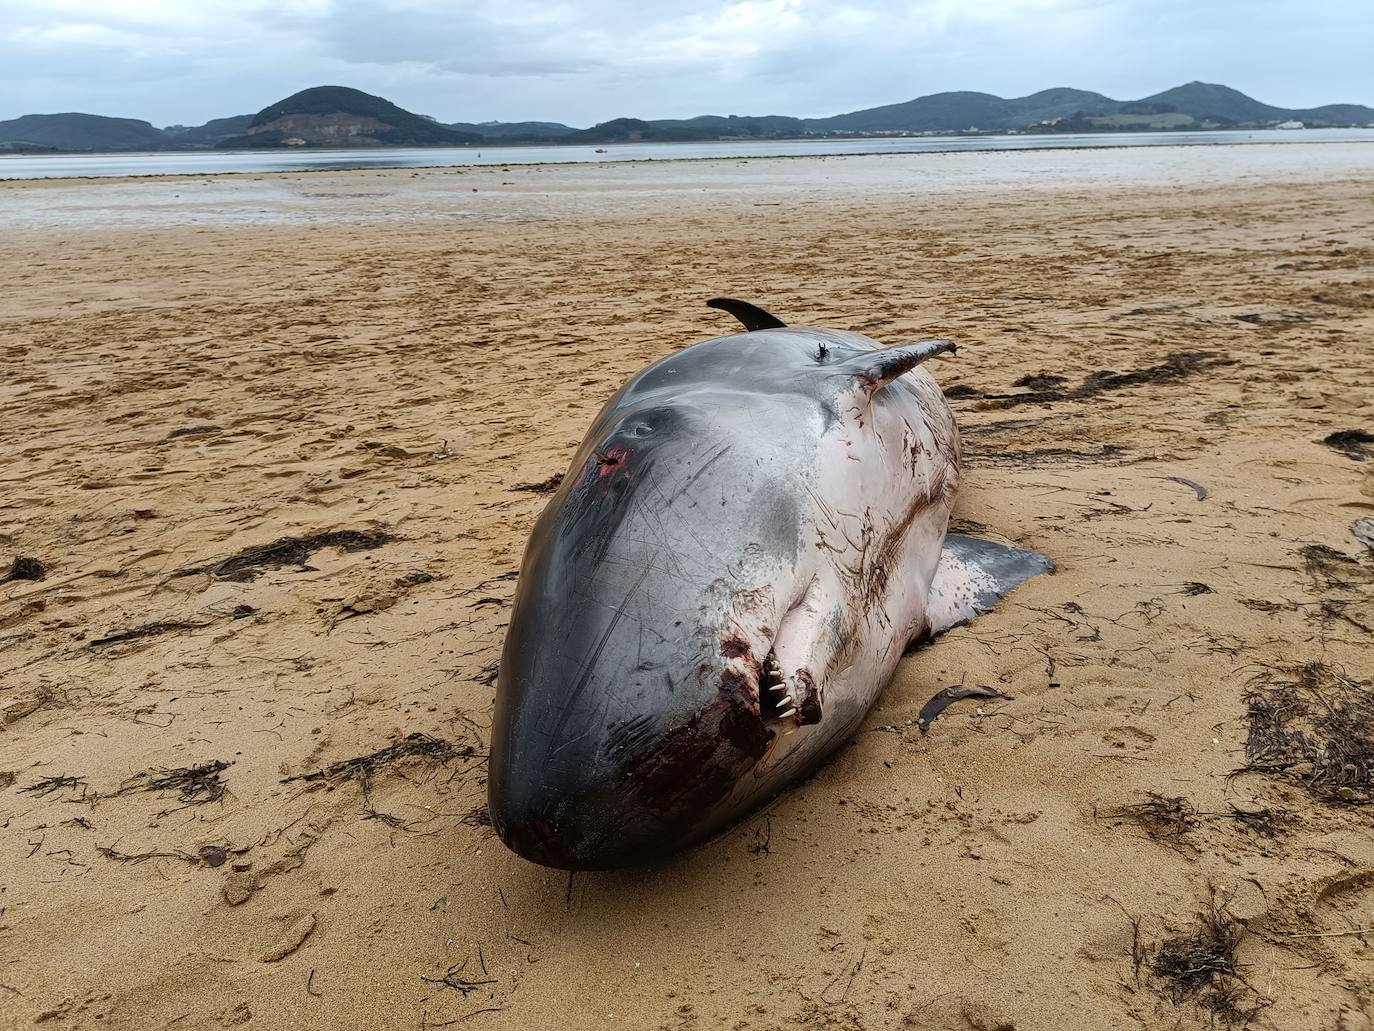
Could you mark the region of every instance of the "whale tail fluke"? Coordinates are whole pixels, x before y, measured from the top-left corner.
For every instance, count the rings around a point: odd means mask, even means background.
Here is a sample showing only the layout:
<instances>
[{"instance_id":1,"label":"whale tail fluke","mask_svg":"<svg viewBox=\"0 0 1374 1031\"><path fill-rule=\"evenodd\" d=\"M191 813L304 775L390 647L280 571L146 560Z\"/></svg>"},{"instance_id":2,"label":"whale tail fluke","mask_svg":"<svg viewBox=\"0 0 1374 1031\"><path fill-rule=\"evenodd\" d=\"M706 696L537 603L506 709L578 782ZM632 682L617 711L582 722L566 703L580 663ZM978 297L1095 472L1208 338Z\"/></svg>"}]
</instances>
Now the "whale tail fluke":
<instances>
[{"instance_id":1,"label":"whale tail fluke","mask_svg":"<svg viewBox=\"0 0 1374 1031\"><path fill-rule=\"evenodd\" d=\"M1038 553L976 537L950 533L946 537L932 585L926 612L927 628L921 639L933 637L951 628L968 622L976 616L993 608L1000 599L1033 576L1054 571L1053 561Z\"/></svg>"}]
</instances>

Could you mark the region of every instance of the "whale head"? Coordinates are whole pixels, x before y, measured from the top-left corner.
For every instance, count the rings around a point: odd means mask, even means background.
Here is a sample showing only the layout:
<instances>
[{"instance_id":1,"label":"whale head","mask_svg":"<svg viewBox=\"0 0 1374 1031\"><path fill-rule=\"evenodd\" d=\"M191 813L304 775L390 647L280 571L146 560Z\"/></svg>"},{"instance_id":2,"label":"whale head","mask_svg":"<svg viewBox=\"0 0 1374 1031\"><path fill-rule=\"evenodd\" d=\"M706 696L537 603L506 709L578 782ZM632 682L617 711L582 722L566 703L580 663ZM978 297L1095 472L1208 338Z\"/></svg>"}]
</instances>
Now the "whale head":
<instances>
[{"instance_id":1,"label":"whale head","mask_svg":"<svg viewBox=\"0 0 1374 1031\"><path fill-rule=\"evenodd\" d=\"M843 742L864 710L832 704L846 649L853 648L856 586L827 569L826 498L825 442L845 419L845 398L873 390L949 346L941 343L875 351L873 342L854 333L768 329L699 343L653 365L627 384L601 411L532 534L524 558L500 665L490 755L489 810L495 830L512 850L537 863L572 870L645 864L703 838L783 786L823 752Z\"/></svg>"}]
</instances>

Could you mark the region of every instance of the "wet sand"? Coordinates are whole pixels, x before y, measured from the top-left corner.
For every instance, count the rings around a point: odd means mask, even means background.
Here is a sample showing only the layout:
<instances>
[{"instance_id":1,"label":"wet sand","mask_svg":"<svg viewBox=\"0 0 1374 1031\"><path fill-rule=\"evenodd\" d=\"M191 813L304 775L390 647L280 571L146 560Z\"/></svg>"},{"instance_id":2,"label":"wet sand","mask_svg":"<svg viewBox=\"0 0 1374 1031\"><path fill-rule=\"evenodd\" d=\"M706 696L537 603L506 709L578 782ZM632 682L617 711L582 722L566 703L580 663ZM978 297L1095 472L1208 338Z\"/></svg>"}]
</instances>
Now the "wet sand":
<instances>
[{"instance_id":1,"label":"wet sand","mask_svg":"<svg viewBox=\"0 0 1374 1031\"><path fill-rule=\"evenodd\" d=\"M7 289L0 303L1 560L37 558L46 578L0 583L0 1026L66 1028L1001 1028L1208 1027L1251 1011L1254 1027L1364 1030L1374 1015L1374 958L1358 929L1374 925L1374 842L1365 787L1327 793L1309 768L1249 772L1255 690L1363 699L1374 632L1374 557L1349 528L1374 512L1374 468L1320 442L1335 430L1374 430L1374 147L1331 162L1315 147L1310 162L1095 175L1071 153L1046 158L1045 174L958 177L961 156L699 163L690 166L320 174L195 182L5 185L0 191ZM977 621L905 659L859 736L816 776L709 844L656 869L569 877L515 859L484 824L483 762L495 667L522 546L544 498L523 488L560 473L601 401L648 360L734 326L701 302L720 293L753 299L792 321L858 329L886 342L948 335L961 354L934 369L958 413L967 455L959 522L1050 554L1059 566ZM1214 899L1238 938L1235 973L1191 988L1163 971ZM934 692L954 683L995 686L1010 699L958 702L923 735L913 719ZM316 547L216 564L269 541L322 535ZM177 188L220 191L188 218Z\"/></svg>"}]
</instances>

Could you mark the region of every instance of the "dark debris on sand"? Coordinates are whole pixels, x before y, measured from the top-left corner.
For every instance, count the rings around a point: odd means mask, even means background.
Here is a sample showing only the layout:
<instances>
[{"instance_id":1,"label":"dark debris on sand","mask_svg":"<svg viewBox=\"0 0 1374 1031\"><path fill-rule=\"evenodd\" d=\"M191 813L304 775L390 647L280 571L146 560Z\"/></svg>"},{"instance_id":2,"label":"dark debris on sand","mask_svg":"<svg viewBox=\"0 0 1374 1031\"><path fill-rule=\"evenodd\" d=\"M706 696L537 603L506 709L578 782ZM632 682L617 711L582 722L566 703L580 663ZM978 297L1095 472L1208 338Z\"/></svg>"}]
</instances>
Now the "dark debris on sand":
<instances>
[{"instance_id":1,"label":"dark debris on sand","mask_svg":"<svg viewBox=\"0 0 1374 1031\"><path fill-rule=\"evenodd\" d=\"M1325 802L1360 806L1374 801L1374 692L1368 683L1360 682L1323 663L1313 662L1301 666L1267 670L1253 677L1244 696L1247 707L1246 765L1241 772L1264 772L1298 784Z\"/></svg>"},{"instance_id":2,"label":"dark debris on sand","mask_svg":"<svg viewBox=\"0 0 1374 1031\"><path fill-rule=\"evenodd\" d=\"M41 561L35 558L22 556L16 556L6 574L0 578L0 584L15 581L42 581L46 576L46 567Z\"/></svg>"},{"instance_id":3,"label":"dark debris on sand","mask_svg":"<svg viewBox=\"0 0 1374 1031\"><path fill-rule=\"evenodd\" d=\"M1022 378L1013 385L1030 387L1026 392L1014 394L983 394L980 409L1004 409L1029 404L1090 399L1099 395L1141 385L1178 381L1213 368L1235 364L1235 360L1204 351L1184 351L1169 354L1161 362L1144 368L1123 372L1101 370L1088 374L1078 386L1066 387L1067 379L1042 374ZM965 392L962 396L976 396Z\"/></svg>"},{"instance_id":4,"label":"dark debris on sand","mask_svg":"<svg viewBox=\"0 0 1374 1031\"><path fill-rule=\"evenodd\" d=\"M79 801L84 801L93 796L88 793L88 786L84 777L65 774L45 777L28 786L17 789L19 793L31 793L42 799L54 793L64 792L69 789L79 791Z\"/></svg>"},{"instance_id":5,"label":"dark debris on sand","mask_svg":"<svg viewBox=\"0 0 1374 1031\"><path fill-rule=\"evenodd\" d=\"M535 483L524 483L515 485L509 488L513 491L526 492L540 494L550 494L557 490L564 478L564 474L556 473L545 480Z\"/></svg>"},{"instance_id":6,"label":"dark debris on sand","mask_svg":"<svg viewBox=\"0 0 1374 1031\"><path fill-rule=\"evenodd\" d=\"M160 792L175 792L181 809L221 801L228 789L221 774L233 764L225 760L215 760L186 767L172 768L155 768L136 774L120 788L119 795L135 791ZM158 815L167 815L175 810L168 810Z\"/></svg>"},{"instance_id":7,"label":"dark debris on sand","mask_svg":"<svg viewBox=\"0 0 1374 1031\"><path fill-rule=\"evenodd\" d=\"M466 959L463 963L450 966L442 975L436 977L432 976L422 975L420 979L425 982L449 988L459 992L464 996L483 987L499 983L494 979L487 977L472 979L466 977L463 973L468 963Z\"/></svg>"},{"instance_id":8,"label":"dark debris on sand","mask_svg":"<svg viewBox=\"0 0 1374 1031\"><path fill-rule=\"evenodd\" d=\"M1151 839L1175 843L1199 824L1198 812L1191 802L1183 796L1166 796L1147 791L1145 801L1123 805L1114 809L1103 811L1097 815L1105 820L1126 821L1134 823L1141 827Z\"/></svg>"},{"instance_id":9,"label":"dark debris on sand","mask_svg":"<svg viewBox=\"0 0 1374 1031\"><path fill-rule=\"evenodd\" d=\"M1139 827L1150 839L1180 851L1199 851L1188 836L1208 821L1231 820L1234 826L1265 838L1273 838L1292 820L1286 812L1266 807L1252 810L1241 809L1232 804L1226 812L1211 812L1200 810L1185 796L1167 796L1147 791L1142 801L1124 804L1110 810L1094 811L1097 818L1114 823L1132 823Z\"/></svg>"},{"instance_id":10,"label":"dark debris on sand","mask_svg":"<svg viewBox=\"0 0 1374 1031\"><path fill-rule=\"evenodd\" d=\"M1009 696L994 688L984 685L973 686L951 685L937 693L923 705L916 719L916 724L922 733L927 733L933 721L941 715L949 706L958 701L971 698L988 699L1011 700Z\"/></svg>"},{"instance_id":11,"label":"dark debris on sand","mask_svg":"<svg viewBox=\"0 0 1374 1031\"><path fill-rule=\"evenodd\" d=\"M92 648L105 647L172 632L198 629L209 624L186 621L156 621L92 640L86 645Z\"/></svg>"},{"instance_id":12,"label":"dark debris on sand","mask_svg":"<svg viewBox=\"0 0 1374 1031\"><path fill-rule=\"evenodd\" d=\"M1224 902L1219 903L1214 893L1193 932L1160 942L1151 953L1149 970L1159 988L1175 1005L1190 1000L1209 1012L1226 1026L1243 1026L1251 1022L1271 1002L1256 991L1244 978L1236 952L1246 933L1245 925L1227 910Z\"/></svg>"},{"instance_id":13,"label":"dark debris on sand","mask_svg":"<svg viewBox=\"0 0 1374 1031\"><path fill-rule=\"evenodd\" d=\"M1023 376L1013 382L1012 386L1036 390L1047 390L1056 389L1068 382L1068 378L1062 375L1045 372Z\"/></svg>"},{"instance_id":14,"label":"dark debris on sand","mask_svg":"<svg viewBox=\"0 0 1374 1031\"><path fill-rule=\"evenodd\" d=\"M459 821L460 824L476 828L487 828L492 827L492 820L487 806L483 804L476 807L463 816Z\"/></svg>"},{"instance_id":15,"label":"dark debris on sand","mask_svg":"<svg viewBox=\"0 0 1374 1031\"><path fill-rule=\"evenodd\" d=\"M1344 454L1355 461L1364 461L1374 458L1374 435L1362 430L1344 430L1334 432L1323 438L1322 443Z\"/></svg>"},{"instance_id":16,"label":"dark debris on sand","mask_svg":"<svg viewBox=\"0 0 1374 1031\"><path fill-rule=\"evenodd\" d=\"M972 446L965 454L965 461L971 465L983 465L1012 466L1020 468L1039 467L1050 465L1060 466L1067 462L1079 465L1121 463L1129 452L1122 446L1108 443L1101 445L1096 451L1061 447L1052 447L1029 449L999 448L995 449L978 449Z\"/></svg>"},{"instance_id":17,"label":"dark debris on sand","mask_svg":"<svg viewBox=\"0 0 1374 1031\"><path fill-rule=\"evenodd\" d=\"M1338 589L1349 589L1360 583L1374 580L1374 571L1358 560L1328 545L1306 545L1300 552L1305 571L1311 579L1323 588Z\"/></svg>"},{"instance_id":18,"label":"dark debris on sand","mask_svg":"<svg viewBox=\"0 0 1374 1031\"><path fill-rule=\"evenodd\" d=\"M289 776L282 779L282 783L297 781L315 782L322 781L357 781L366 789L375 773L383 768L415 760L434 765L440 765L457 759L472 758L476 753L476 747L466 744L460 745L420 732L415 732L392 744L368 754L334 763L320 770Z\"/></svg>"},{"instance_id":19,"label":"dark debris on sand","mask_svg":"<svg viewBox=\"0 0 1374 1031\"><path fill-rule=\"evenodd\" d=\"M221 427L209 424L203 425L192 425L175 428L168 433L167 439L175 439L181 437L206 435L221 432Z\"/></svg>"},{"instance_id":20,"label":"dark debris on sand","mask_svg":"<svg viewBox=\"0 0 1374 1031\"><path fill-rule=\"evenodd\" d=\"M375 549L396 540L396 536L382 531L341 530L324 532L301 537L283 537L264 545L249 547L228 558L178 570L173 576L185 576L200 573L207 573L220 579L241 582L251 581L265 571L290 566L303 567L315 552L327 547L333 547L349 553Z\"/></svg>"}]
</instances>

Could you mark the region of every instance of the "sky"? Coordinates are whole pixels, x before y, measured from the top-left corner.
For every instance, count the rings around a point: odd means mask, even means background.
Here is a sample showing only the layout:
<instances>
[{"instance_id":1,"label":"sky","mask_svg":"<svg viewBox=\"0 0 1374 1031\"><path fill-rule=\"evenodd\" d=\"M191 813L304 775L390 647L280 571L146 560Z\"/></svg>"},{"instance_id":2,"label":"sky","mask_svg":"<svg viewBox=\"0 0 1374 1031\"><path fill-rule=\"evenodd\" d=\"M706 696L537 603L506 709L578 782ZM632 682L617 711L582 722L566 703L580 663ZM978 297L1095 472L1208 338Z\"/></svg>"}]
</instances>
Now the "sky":
<instances>
[{"instance_id":1,"label":"sky","mask_svg":"<svg viewBox=\"0 0 1374 1031\"><path fill-rule=\"evenodd\" d=\"M353 86L442 121L549 120L584 126L615 117L671 118L709 113L825 116L948 90L975 90L1016 97L1058 85L1094 90L1119 99L1136 99L1191 80L1224 83L1277 106L1303 107L1335 102L1374 103L1374 2L1370 0L940 0L698 0L81 0L0 0L0 120L28 113L76 111L144 119L160 126L254 112L304 87L326 84Z\"/></svg>"}]
</instances>

